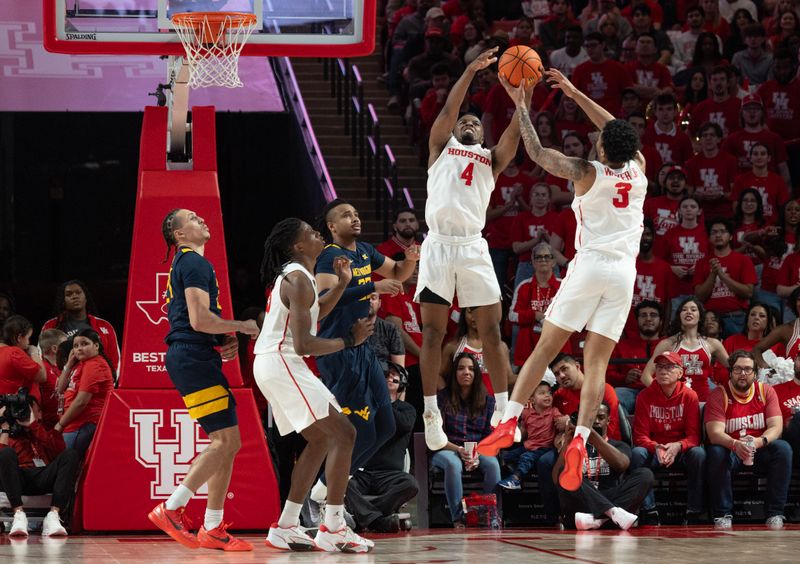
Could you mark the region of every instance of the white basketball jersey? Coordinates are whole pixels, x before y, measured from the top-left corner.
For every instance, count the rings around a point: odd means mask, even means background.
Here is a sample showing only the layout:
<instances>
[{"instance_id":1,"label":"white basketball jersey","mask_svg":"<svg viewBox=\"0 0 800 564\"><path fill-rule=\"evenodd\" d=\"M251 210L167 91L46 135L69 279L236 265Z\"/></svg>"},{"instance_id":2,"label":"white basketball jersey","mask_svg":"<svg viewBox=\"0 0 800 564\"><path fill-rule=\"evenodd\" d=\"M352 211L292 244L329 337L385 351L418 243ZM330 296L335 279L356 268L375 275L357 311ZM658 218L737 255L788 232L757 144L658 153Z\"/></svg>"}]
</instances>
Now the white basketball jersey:
<instances>
[{"instance_id":1,"label":"white basketball jersey","mask_svg":"<svg viewBox=\"0 0 800 564\"><path fill-rule=\"evenodd\" d=\"M427 199L425 210L425 220L431 232L439 235L467 237L479 235L485 224L486 212L494 185L491 151L479 145L463 145L451 136L438 158L428 170Z\"/></svg>"},{"instance_id":2,"label":"white basketball jersey","mask_svg":"<svg viewBox=\"0 0 800 564\"><path fill-rule=\"evenodd\" d=\"M639 251L640 240L643 229L643 208L648 182L646 176L635 161L629 161L622 169L612 169L596 161L590 161L596 171L596 178L592 186L586 194L575 197L571 206L575 214L577 222L575 246L577 252L589 250L635 259Z\"/></svg>"},{"instance_id":3,"label":"white basketball jersey","mask_svg":"<svg viewBox=\"0 0 800 564\"><path fill-rule=\"evenodd\" d=\"M295 271L300 271L308 277L313 287L314 295L314 302L310 309L311 319L310 334L316 335L319 311L315 277L299 263L293 262L286 265L281 273L277 278L267 301L265 318L254 349L255 354L273 353L277 352L287 355L296 355L293 343L293 338L289 325L289 310L282 301L280 295L281 285L288 274Z\"/></svg>"}]
</instances>

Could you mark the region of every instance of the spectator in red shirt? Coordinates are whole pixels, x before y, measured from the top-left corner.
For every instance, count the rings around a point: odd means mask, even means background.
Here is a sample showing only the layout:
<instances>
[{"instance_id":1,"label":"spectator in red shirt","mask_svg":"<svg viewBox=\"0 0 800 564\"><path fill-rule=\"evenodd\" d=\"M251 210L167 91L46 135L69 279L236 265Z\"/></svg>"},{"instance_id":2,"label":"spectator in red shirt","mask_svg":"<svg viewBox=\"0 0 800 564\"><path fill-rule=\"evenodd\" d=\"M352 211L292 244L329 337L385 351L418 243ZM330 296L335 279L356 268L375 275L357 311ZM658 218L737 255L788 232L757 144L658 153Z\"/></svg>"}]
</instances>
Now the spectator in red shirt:
<instances>
[{"instance_id":1,"label":"spectator in red shirt","mask_svg":"<svg viewBox=\"0 0 800 564\"><path fill-rule=\"evenodd\" d=\"M409 375L409 381L414 380L419 377L418 372L420 349L422 342L422 330L420 306L412 299L415 293L418 274L418 266L415 269L409 278L403 282L403 291L395 295L386 295L382 300L382 317L388 322L396 326L399 330L405 351L405 367ZM408 398L411 403L413 398Z\"/></svg>"},{"instance_id":2,"label":"spectator in red shirt","mask_svg":"<svg viewBox=\"0 0 800 564\"><path fill-rule=\"evenodd\" d=\"M653 24L653 15L649 6L645 4L641 3L632 8L632 37L637 39L640 35L649 34L653 36L658 53L658 61L664 65L668 65L674 48L668 35L663 31L656 28Z\"/></svg>"},{"instance_id":3,"label":"spectator in red shirt","mask_svg":"<svg viewBox=\"0 0 800 564\"><path fill-rule=\"evenodd\" d=\"M662 237L679 224L677 214L681 200L687 195L686 172L681 166L673 165L666 170L664 186L665 184L665 195L649 198L645 201L644 210L644 216L651 219L654 224L656 237Z\"/></svg>"},{"instance_id":4,"label":"spectator in red shirt","mask_svg":"<svg viewBox=\"0 0 800 564\"><path fill-rule=\"evenodd\" d=\"M686 161L686 169L689 176L688 181L694 190L693 194L701 206L706 217L711 218L730 214L731 208L731 196L733 184L736 175L737 163L736 158L726 152L720 150L723 134L721 127L715 122L704 122L698 130L700 152Z\"/></svg>"},{"instance_id":5,"label":"spectator in red shirt","mask_svg":"<svg viewBox=\"0 0 800 564\"><path fill-rule=\"evenodd\" d=\"M643 221L643 230L640 241L640 250L636 262L636 268L637 274L632 301L632 309L645 300L650 300L659 303L665 312L665 318L669 318L669 299L672 294L670 290L670 283L672 275L670 264L653 254L654 234L654 226L652 220L646 217ZM626 332L632 332L636 330L636 318L630 314L626 326Z\"/></svg>"},{"instance_id":6,"label":"spectator in red shirt","mask_svg":"<svg viewBox=\"0 0 800 564\"><path fill-rule=\"evenodd\" d=\"M392 228L393 232L392 237L376 246L376 250L385 256L390 257L396 260L404 260L406 250L409 246L418 244L420 239L419 232L419 222L415 208L404 207L399 209L394 216ZM375 280L375 275L373 272L373 280Z\"/></svg>"},{"instance_id":7,"label":"spectator in red shirt","mask_svg":"<svg viewBox=\"0 0 800 564\"><path fill-rule=\"evenodd\" d=\"M642 111L642 99L635 87L631 86L626 88L622 91L621 106L618 114L620 118L625 119L630 118L632 114Z\"/></svg>"},{"instance_id":8,"label":"spectator in red shirt","mask_svg":"<svg viewBox=\"0 0 800 564\"><path fill-rule=\"evenodd\" d=\"M68 340L65 333L56 329L50 329L42 332L39 338L39 348L41 352L46 374L46 381L39 384L41 400L42 422L49 429L53 428L58 421L58 408L60 395L56 391L58 377L62 374L57 362L58 350L61 344Z\"/></svg>"},{"instance_id":9,"label":"spectator in red shirt","mask_svg":"<svg viewBox=\"0 0 800 564\"><path fill-rule=\"evenodd\" d=\"M779 175L769 170L769 164L773 158L769 146L756 141L750 148L750 160L753 170L739 175L734 182L732 195L735 201L738 201L740 193L747 188L755 189L761 195L765 220L774 221L777 217L779 208L788 201L789 197L785 182Z\"/></svg>"},{"instance_id":10,"label":"spectator in red shirt","mask_svg":"<svg viewBox=\"0 0 800 564\"><path fill-rule=\"evenodd\" d=\"M793 453L794 467L798 466L800 462L800 356L794 358L794 378L790 381L785 382L777 385L773 388L778 398L783 420L783 433L782 438L788 442L792 448Z\"/></svg>"},{"instance_id":11,"label":"spectator in red shirt","mask_svg":"<svg viewBox=\"0 0 800 564\"><path fill-rule=\"evenodd\" d=\"M570 26L574 24L574 20L570 17L568 4L566 0L550 0L550 10L551 16L539 26L538 34L542 42L542 46L548 56L554 50L564 47L566 30Z\"/></svg>"},{"instance_id":12,"label":"spectator in red shirt","mask_svg":"<svg viewBox=\"0 0 800 564\"><path fill-rule=\"evenodd\" d=\"M654 145L663 162L687 163L694 155L690 138L676 125L677 101L672 93L664 93L656 96L654 101L656 121L651 124L647 129L642 140L643 144Z\"/></svg>"},{"instance_id":13,"label":"spectator in red shirt","mask_svg":"<svg viewBox=\"0 0 800 564\"><path fill-rule=\"evenodd\" d=\"M564 141L569 134L573 133L577 133L584 138L595 129L584 113L573 99L567 96L561 95L554 117L556 124L556 131L558 139Z\"/></svg>"},{"instance_id":14,"label":"spectator in red shirt","mask_svg":"<svg viewBox=\"0 0 800 564\"><path fill-rule=\"evenodd\" d=\"M550 187L543 183L537 183L531 189L529 202L530 210L520 213L514 220L512 227L512 249L518 257L518 263L514 285L515 290L522 281L532 277L534 268L531 259L531 249L542 242L549 242L556 229L557 221L557 213L550 210Z\"/></svg>"},{"instance_id":15,"label":"spectator in red shirt","mask_svg":"<svg viewBox=\"0 0 800 564\"><path fill-rule=\"evenodd\" d=\"M449 70L448 65L444 63L437 63L431 69L431 86L422 98L419 109L420 120L423 127L423 135L427 136L436 118L443 108L448 95L452 79Z\"/></svg>"},{"instance_id":16,"label":"spectator in red shirt","mask_svg":"<svg viewBox=\"0 0 800 564\"><path fill-rule=\"evenodd\" d=\"M715 34L724 41L730 32L730 27L727 21L721 17L719 10L719 0L700 0L700 6L704 9L705 22L704 29Z\"/></svg>"},{"instance_id":17,"label":"spectator in red shirt","mask_svg":"<svg viewBox=\"0 0 800 564\"><path fill-rule=\"evenodd\" d=\"M746 315L746 328L740 333L731 335L724 340L723 345L728 353L731 354L737 350L750 351L775 328L775 319L773 311L768 306L758 303L753 303L748 309ZM775 346L772 347L774 353Z\"/></svg>"},{"instance_id":18,"label":"spectator in red shirt","mask_svg":"<svg viewBox=\"0 0 800 564\"><path fill-rule=\"evenodd\" d=\"M672 88L672 79L669 69L658 61L655 36L649 32L638 34L636 45L636 59L624 65L631 76L633 87L642 99L645 105L659 92Z\"/></svg>"},{"instance_id":19,"label":"spectator in red shirt","mask_svg":"<svg viewBox=\"0 0 800 564\"><path fill-rule=\"evenodd\" d=\"M758 89L757 94L764 103L766 112L766 123L770 130L779 135L783 140L798 138L797 121L800 116L800 81L797 77L797 59L789 49L777 49L773 58L772 79L765 82Z\"/></svg>"},{"instance_id":20,"label":"spectator in red shirt","mask_svg":"<svg viewBox=\"0 0 800 564\"><path fill-rule=\"evenodd\" d=\"M633 449L631 459L631 468L647 467L654 470L660 467L683 470L687 478L687 507L685 520L687 524L698 524L700 515L705 511L704 495L706 453L700 445L701 434L699 401L696 393L682 382L683 371L682 358L676 352L663 352L655 360L656 365L655 378L651 385L640 393L636 401L637 406L633 432ZM641 509L645 524L660 525L652 489L643 502Z\"/></svg>"},{"instance_id":21,"label":"spectator in red shirt","mask_svg":"<svg viewBox=\"0 0 800 564\"><path fill-rule=\"evenodd\" d=\"M764 361L762 354L768 349L773 349L777 346L785 353L781 356L788 358L795 358L800 357L800 318L797 318L800 305L800 287L793 290L786 301L791 313L795 318L791 321L786 322L773 329L752 348L753 353L759 366L765 368L769 365Z\"/></svg>"},{"instance_id":22,"label":"spectator in red shirt","mask_svg":"<svg viewBox=\"0 0 800 564\"><path fill-rule=\"evenodd\" d=\"M569 209L574 198L574 187L572 181L558 177L552 174L548 173L545 179L545 183L549 185L551 192L551 205L556 209ZM577 132L567 132L563 138L562 150L563 154L570 157L585 158L587 141Z\"/></svg>"},{"instance_id":23,"label":"spectator in red shirt","mask_svg":"<svg viewBox=\"0 0 800 564\"><path fill-rule=\"evenodd\" d=\"M646 168L645 173L652 188L658 172L663 166L660 155L654 146L642 144L640 149L646 160ZM639 135L642 140L646 131L647 122L644 113L640 111L634 111L627 116L626 120L632 125ZM626 90L624 96L631 90Z\"/></svg>"},{"instance_id":24,"label":"spectator in red shirt","mask_svg":"<svg viewBox=\"0 0 800 564\"><path fill-rule=\"evenodd\" d=\"M714 477L709 482L710 503L716 529L732 529L733 493L731 483L732 476L749 460L755 472L768 475L765 500L766 526L771 529L782 529L784 521L784 508L787 499L792 466L792 451L788 443L780 439L783 428L783 420L777 394L769 385L756 382L756 368L753 353L737 350L730 358L730 379L727 386L721 386L712 391L706 404L704 420L709 443L707 450L707 466L709 475Z\"/></svg>"},{"instance_id":25,"label":"spectator in red shirt","mask_svg":"<svg viewBox=\"0 0 800 564\"><path fill-rule=\"evenodd\" d=\"M603 107L612 108L618 107L623 89L632 85L632 81L626 69L621 63L606 58L603 50L604 38L602 34L595 32L587 35L584 39L584 46L590 60L575 66L571 80L575 86Z\"/></svg>"},{"instance_id":26,"label":"spectator in red shirt","mask_svg":"<svg viewBox=\"0 0 800 564\"><path fill-rule=\"evenodd\" d=\"M87 286L81 280L68 280L59 286L56 292L54 311L54 317L45 322L41 330L56 328L65 332L69 338L84 329L92 329L100 336L105 353L109 359L116 374L119 370L120 352L116 332L109 322L96 315L97 309Z\"/></svg>"},{"instance_id":27,"label":"spectator in red shirt","mask_svg":"<svg viewBox=\"0 0 800 564\"><path fill-rule=\"evenodd\" d=\"M730 335L742 331L745 325L744 310L753 294L753 289L757 282L756 271L751 261L745 256L731 249L732 227L730 219L718 218L711 221L709 225L710 254L697 264L694 277L695 293L708 309L715 311L719 316L723 329L723 335Z\"/></svg>"},{"instance_id":28,"label":"spectator in red shirt","mask_svg":"<svg viewBox=\"0 0 800 564\"><path fill-rule=\"evenodd\" d=\"M755 301L764 303L774 309L779 319L790 319L789 308L785 308L782 298L777 293L778 277L783 264L788 256L794 252L796 245L798 228L800 230L800 201L794 199L788 201L780 210L777 224L773 226L767 226L752 236L754 242L762 245L766 251L768 256L764 263L760 284L755 293Z\"/></svg>"},{"instance_id":29,"label":"spectator in red shirt","mask_svg":"<svg viewBox=\"0 0 800 564\"><path fill-rule=\"evenodd\" d=\"M709 90L712 96L697 104L692 113L690 124L690 131L692 135L696 135L700 125L708 121L719 124L725 136L740 128L739 121L740 103L738 99L730 94L729 81L735 74L729 66L718 65L709 72Z\"/></svg>"},{"instance_id":30,"label":"spectator in red shirt","mask_svg":"<svg viewBox=\"0 0 800 564\"><path fill-rule=\"evenodd\" d=\"M67 448L74 448L83 458L90 445L108 396L113 389L115 377L114 370L110 361L106 355L99 335L91 329L83 329L73 337L73 352L64 369L58 383L59 392L64 392L64 411L54 429L64 434L64 440Z\"/></svg>"},{"instance_id":31,"label":"spectator in red shirt","mask_svg":"<svg viewBox=\"0 0 800 564\"><path fill-rule=\"evenodd\" d=\"M33 395L38 398L39 394L38 384L46 381L46 374L39 348L29 343L32 335L32 326L28 320L19 315L12 315L7 319L2 328L2 342L0 342L0 394L10 394L17 393L20 387L25 387Z\"/></svg>"},{"instance_id":32,"label":"spectator in red shirt","mask_svg":"<svg viewBox=\"0 0 800 564\"><path fill-rule=\"evenodd\" d=\"M28 524L23 505L22 495L37 495L53 492L51 507L42 524L42 536L66 536L68 531L61 525L62 511L70 507L75 493L80 457L74 449L65 449L62 434L45 426L41 419L41 411L37 402L31 397L31 418L25 421L16 421L23 430L12 437L9 433L10 423L4 419L0 426L0 485L5 492L14 513L9 537L28 537ZM0 418L4 415L6 407L0 407Z\"/></svg>"},{"instance_id":33,"label":"spectator in red shirt","mask_svg":"<svg viewBox=\"0 0 800 564\"><path fill-rule=\"evenodd\" d=\"M734 215L734 221L735 229L733 239L733 248L751 259L755 267L759 280L763 266L763 262L767 257L767 253L763 246L758 239L765 225L765 221L761 196L755 189L747 188L739 193L739 197L736 203Z\"/></svg>"}]
</instances>

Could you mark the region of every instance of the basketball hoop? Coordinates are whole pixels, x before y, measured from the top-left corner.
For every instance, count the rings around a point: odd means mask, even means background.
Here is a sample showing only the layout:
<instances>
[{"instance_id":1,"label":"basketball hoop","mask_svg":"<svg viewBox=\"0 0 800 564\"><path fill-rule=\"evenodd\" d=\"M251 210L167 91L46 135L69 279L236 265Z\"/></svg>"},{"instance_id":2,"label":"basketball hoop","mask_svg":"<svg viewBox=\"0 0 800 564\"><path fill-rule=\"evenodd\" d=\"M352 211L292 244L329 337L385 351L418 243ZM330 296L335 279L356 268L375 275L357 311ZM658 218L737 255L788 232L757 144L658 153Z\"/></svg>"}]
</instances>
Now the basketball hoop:
<instances>
[{"instance_id":1,"label":"basketball hoop","mask_svg":"<svg viewBox=\"0 0 800 564\"><path fill-rule=\"evenodd\" d=\"M192 12L176 14L170 19L185 49L190 74L189 87L196 88L215 86L222 86L232 88L244 86L238 75L238 62L241 51L256 26L257 16L251 13L229 12Z\"/></svg>"}]
</instances>

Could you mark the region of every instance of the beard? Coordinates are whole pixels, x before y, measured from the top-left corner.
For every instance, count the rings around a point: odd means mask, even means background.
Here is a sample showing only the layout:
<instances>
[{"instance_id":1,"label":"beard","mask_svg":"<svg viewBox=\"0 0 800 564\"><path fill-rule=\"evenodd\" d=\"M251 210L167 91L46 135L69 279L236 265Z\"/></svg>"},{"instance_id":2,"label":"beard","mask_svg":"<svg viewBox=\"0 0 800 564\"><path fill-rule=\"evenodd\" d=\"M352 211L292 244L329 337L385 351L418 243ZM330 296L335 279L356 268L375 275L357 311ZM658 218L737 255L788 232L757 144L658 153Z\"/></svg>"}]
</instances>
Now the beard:
<instances>
[{"instance_id":1,"label":"beard","mask_svg":"<svg viewBox=\"0 0 800 564\"><path fill-rule=\"evenodd\" d=\"M649 339L650 339L658 335L658 329L657 327L650 329L652 328L643 328L639 327L639 333L643 336Z\"/></svg>"},{"instance_id":2,"label":"beard","mask_svg":"<svg viewBox=\"0 0 800 564\"><path fill-rule=\"evenodd\" d=\"M399 236L405 239L410 239L415 238L416 232L415 230L409 227L408 227L397 232Z\"/></svg>"},{"instance_id":3,"label":"beard","mask_svg":"<svg viewBox=\"0 0 800 564\"><path fill-rule=\"evenodd\" d=\"M477 143L477 142L473 133L469 132L465 132L463 133L462 134L461 143L465 145L472 145Z\"/></svg>"}]
</instances>

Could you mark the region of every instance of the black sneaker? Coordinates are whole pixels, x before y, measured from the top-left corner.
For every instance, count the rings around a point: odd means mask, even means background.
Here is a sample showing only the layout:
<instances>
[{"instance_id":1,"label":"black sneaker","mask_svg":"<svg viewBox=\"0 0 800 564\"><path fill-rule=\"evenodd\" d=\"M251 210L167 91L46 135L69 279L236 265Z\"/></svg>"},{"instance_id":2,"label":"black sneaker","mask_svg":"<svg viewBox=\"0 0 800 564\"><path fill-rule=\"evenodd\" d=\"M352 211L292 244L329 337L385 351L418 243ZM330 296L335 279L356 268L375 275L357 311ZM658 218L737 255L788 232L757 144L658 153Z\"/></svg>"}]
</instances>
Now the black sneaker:
<instances>
[{"instance_id":1,"label":"black sneaker","mask_svg":"<svg viewBox=\"0 0 800 564\"><path fill-rule=\"evenodd\" d=\"M646 511L640 514L639 519L639 526L660 526L660 521L659 514L657 510L653 509L653 510Z\"/></svg>"},{"instance_id":2,"label":"black sneaker","mask_svg":"<svg viewBox=\"0 0 800 564\"><path fill-rule=\"evenodd\" d=\"M691 526L703 524L705 520L703 518L703 513L695 512L691 511L687 511L683 523L686 526Z\"/></svg>"},{"instance_id":3,"label":"black sneaker","mask_svg":"<svg viewBox=\"0 0 800 564\"><path fill-rule=\"evenodd\" d=\"M401 521L396 513L387 516L383 516L373 521L369 526L369 530L380 533L398 533L401 529Z\"/></svg>"}]
</instances>

